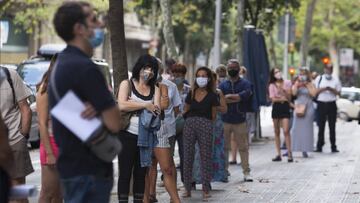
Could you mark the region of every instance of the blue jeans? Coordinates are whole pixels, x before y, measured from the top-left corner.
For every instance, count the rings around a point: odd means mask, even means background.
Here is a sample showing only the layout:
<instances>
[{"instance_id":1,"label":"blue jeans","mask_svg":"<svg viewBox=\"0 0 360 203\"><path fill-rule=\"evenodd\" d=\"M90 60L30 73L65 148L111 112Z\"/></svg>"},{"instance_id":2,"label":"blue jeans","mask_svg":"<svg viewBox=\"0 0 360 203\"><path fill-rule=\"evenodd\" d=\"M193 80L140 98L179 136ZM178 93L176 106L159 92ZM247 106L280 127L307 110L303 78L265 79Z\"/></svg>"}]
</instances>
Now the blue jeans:
<instances>
[{"instance_id":1,"label":"blue jeans","mask_svg":"<svg viewBox=\"0 0 360 203\"><path fill-rule=\"evenodd\" d=\"M106 203L110 201L110 195L113 184L113 177L106 178L102 178L89 175L85 175L83 176L78 176L71 178L65 179L61 179L61 183L63 184L64 190L64 199L65 203L86 203L90 202L95 203Z\"/></svg>"}]
</instances>

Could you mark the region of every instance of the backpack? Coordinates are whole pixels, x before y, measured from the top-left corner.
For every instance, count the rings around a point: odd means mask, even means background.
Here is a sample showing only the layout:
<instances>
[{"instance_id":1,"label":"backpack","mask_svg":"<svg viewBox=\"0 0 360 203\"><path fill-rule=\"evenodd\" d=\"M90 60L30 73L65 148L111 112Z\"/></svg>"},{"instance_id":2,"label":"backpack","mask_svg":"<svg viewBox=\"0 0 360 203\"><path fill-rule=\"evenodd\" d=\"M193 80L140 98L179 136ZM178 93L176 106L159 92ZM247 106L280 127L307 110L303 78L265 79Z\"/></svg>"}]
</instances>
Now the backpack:
<instances>
[{"instance_id":1,"label":"backpack","mask_svg":"<svg viewBox=\"0 0 360 203\"><path fill-rule=\"evenodd\" d=\"M5 67L0 66L0 67L4 72L6 76L8 82L12 90L12 93L14 105L16 104L16 97L14 88L13 83L9 70Z\"/></svg>"}]
</instances>

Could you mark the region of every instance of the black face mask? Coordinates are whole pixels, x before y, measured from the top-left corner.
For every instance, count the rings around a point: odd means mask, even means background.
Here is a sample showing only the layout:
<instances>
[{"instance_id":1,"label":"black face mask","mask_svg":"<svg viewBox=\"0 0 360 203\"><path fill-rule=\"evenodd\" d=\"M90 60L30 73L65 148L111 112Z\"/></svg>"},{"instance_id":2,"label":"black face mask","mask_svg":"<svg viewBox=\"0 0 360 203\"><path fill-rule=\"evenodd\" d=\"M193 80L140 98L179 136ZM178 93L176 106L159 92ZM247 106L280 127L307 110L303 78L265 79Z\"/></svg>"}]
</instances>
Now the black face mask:
<instances>
[{"instance_id":1,"label":"black face mask","mask_svg":"<svg viewBox=\"0 0 360 203\"><path fill-rule=\"evenodd\" d=\"M239 75L239 70L231 69L232 70L228 70L228 73L230 77L235 77Z\"/></svg>"}]
</instances>

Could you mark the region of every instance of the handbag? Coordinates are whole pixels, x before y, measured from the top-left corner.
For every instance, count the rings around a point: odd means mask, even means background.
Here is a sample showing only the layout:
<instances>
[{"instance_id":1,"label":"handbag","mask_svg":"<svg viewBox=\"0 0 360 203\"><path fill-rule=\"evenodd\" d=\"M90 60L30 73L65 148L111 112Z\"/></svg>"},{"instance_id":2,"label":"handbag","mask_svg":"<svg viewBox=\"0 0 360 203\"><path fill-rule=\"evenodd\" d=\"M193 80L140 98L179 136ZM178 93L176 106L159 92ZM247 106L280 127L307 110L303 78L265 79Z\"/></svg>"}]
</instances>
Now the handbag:
<instances>
[{"instance_id":1,"label":"handbag","mask_svg":"<svg viewBox=\"0 0 360 203\"><path fill-rule=\"evenodd\" d=\"M304 117L306 112L306 104L295 104L295 110L294 110L297 117Z\"/></svg>"},{"instance_id":2,"label":"handbag","mask_svg":"<svg viewBox=\"0 0 360 203\"><path fill-rule=\"evenodd\" d=\"M98 129L94 131L90 137L85 143L87 147L91 150L93 154L103 161L111 163L114 158L119 154L122 148L121 141L117 138L117 134L113 133L112 133L102 124ZM59 93L58 93L55 80L55 75L58 63L57 62L54 64L54 68L51 74L50 85L55 97L56 101L59 101L60 99Z\"/></svg>"}]
</instances>

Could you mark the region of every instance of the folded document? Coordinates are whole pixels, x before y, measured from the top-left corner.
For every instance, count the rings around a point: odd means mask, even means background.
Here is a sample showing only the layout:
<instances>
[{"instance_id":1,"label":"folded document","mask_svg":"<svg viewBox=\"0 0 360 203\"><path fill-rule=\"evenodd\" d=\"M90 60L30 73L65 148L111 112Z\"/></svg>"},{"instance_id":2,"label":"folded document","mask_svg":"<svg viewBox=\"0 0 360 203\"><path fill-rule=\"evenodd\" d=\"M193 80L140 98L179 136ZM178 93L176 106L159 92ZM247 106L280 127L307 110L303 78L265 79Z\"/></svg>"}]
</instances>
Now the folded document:
<instances>
[{"instance_id":1,"label":"folded document","mask_svg":"<svg viewBox=\"0 0 360 203\"><path fill-rule=\"evenodd\" d=\"M94 118L90 120L82 118L81 114L86 108L83 102L75 95L73 91L69 90L65 95L57 104L51 111L51 115L53 116L73 133L81 140L84 142L87 141L94 131L98 129L101 125L100 119Z\"/></svg>"}]
</instances>

